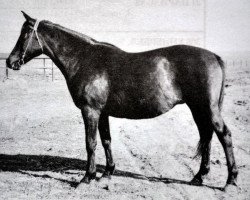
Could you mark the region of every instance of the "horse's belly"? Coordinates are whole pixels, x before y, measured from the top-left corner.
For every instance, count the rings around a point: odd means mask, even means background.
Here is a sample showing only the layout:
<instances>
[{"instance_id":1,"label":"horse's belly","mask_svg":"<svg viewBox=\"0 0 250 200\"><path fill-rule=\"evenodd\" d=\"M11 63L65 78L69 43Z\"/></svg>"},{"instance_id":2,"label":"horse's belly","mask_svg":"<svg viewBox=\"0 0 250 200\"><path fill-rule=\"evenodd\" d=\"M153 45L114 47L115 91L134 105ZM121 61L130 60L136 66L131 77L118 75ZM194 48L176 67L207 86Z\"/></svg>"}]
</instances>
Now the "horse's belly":
<instances>
[{"instance_id":1,"label":"horse's belly","mask_svg":"<svg viewBox=\"0 0 250 200\"><path fill-rule=\"evenodd\" d=\"M152 118L162 114L170 110L177 104L182 102L182 93L180 87L176 84L175 77L175 72L166 58L162 57L157 57L152 60L152 64L151 69L143 74L139 74L140 79L138 80L136 76L135 77L131 76L131 81L127 83L125 78L124 80L124 84L121 84L116 90L112 92L108 108L111 112L110 115L117 117L121 117L135 119Z\"/></svg>"},{"instance_id":2,"label":"horse's belly","mask_svg":"<svg viewBox=\"0 0 250 200\"><path fill-rule=\"evenodd\" d=\"M129 103L131 104L124 104L126 105L120 104L121 105L113 104L110 106L107 105L106 109L107 113L111 116L120 118L137 119L144 119L153 118L165 113L170 110L177 104L182 102L181 100L169 102L170 101L157 101L157 102L153 100L153 102L141 103L141 104L134 102Z\"/></svg>"},{"instance_id":3,"label":"horse's belly","mask_svg":"<svg viewBox=\"0 0 250 200\"><path fill-rule=\"evenodd\" d=\"M172 87L168 88L160 87L155 87L155 89L149 88L147 91L143 92L144 95L137 96L136 94L131 95L124 91L120 91L116 94L107 102L106 109L110 116L121 118L136 119L142 119L153 118L167 112L171 109L177 104L182 103L181 97L179 94L179 90L172 86Z\"/></svg>"}]
</instances>

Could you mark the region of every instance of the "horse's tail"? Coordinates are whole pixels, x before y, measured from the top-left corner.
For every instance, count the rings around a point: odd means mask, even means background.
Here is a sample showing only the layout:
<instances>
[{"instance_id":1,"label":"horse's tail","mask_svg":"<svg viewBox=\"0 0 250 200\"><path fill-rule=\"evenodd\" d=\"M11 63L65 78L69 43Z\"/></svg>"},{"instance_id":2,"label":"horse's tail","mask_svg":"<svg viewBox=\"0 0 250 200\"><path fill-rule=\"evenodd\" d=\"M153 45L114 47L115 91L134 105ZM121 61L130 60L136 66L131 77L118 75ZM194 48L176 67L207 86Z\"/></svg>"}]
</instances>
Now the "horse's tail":
<instances>
[{"instance_id":1,"label":"horse's tail","mask_svg":"<svg viewBox=\"0 0 250 200\"><path fill-rule=\"evenodd\" d=\"M221 68L222 72L222 84L220 93L219 102L219 108L221 112L222 108L222 107L224 96L225 80L225 65L223 61L220 56L219 56L215 54L215 56Z\"/></svg>"},{"instance_id":2,"label":"horse's tail","mask_svg":"<svg viewBox=\"0 0 250 200\"><path fill-rule=\"evenodd\" d=\"M197 146L196 156L195 154L194 158L198 158L203 155L201 153L209 151L209 143L211 140L212 135L203 135L205 136L201 137L199 142ZM214 54L221 68L222 72L222 84L220 94L218 106L219 106L219 109L221 112L223 100L224 96L225 80L225 66L223 60L218 55Z\"/></svg>"}]
</instances>

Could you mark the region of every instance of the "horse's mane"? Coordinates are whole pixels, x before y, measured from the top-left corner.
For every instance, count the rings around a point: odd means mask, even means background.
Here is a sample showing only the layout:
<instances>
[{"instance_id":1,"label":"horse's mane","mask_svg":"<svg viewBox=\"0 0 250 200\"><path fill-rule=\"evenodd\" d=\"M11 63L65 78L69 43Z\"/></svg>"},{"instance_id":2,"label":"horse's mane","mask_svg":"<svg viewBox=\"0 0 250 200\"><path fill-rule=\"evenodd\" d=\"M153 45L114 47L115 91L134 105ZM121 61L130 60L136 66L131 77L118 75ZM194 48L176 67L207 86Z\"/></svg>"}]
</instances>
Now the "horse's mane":
<instances>
[{"instance_id":1,"label":"horse's mane","mask_svg":"<svg viewBox=\"0 0 250 200\"><path fill-rule=\"evenodd\" d=\"M91 44L96 45L101 45L110 47L115 48L119 48L114 45L109 43L103 42L98 41L86 35L76 31L70 29L62 26L58 24L56 24L46 20L42 21L48 25L55 27L72 35L76 37L78 37L82 39Z\"/></svg>"}]
</instances>

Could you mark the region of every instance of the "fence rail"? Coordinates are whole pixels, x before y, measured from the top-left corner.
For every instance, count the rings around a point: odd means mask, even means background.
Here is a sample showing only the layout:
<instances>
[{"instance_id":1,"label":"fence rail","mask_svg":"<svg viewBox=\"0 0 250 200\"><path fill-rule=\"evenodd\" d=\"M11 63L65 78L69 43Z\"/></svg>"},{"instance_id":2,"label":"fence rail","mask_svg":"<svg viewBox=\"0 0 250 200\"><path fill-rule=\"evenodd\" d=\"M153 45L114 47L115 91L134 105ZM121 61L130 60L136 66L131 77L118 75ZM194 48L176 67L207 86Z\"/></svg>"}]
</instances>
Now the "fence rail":
<instances>
[{"instance_id":1,"label":"fence rail","mask_svg":"<svg viewBox=\"0 0 250 200\"><path fill-rule=\"evenodd\" d=\"M232 67L236 66L243 67L247 67L249 62L249 60L241 59L236 59L232 60L225 60L225 65L228 66L234 66Z\"/></svg>"}]
</instances>

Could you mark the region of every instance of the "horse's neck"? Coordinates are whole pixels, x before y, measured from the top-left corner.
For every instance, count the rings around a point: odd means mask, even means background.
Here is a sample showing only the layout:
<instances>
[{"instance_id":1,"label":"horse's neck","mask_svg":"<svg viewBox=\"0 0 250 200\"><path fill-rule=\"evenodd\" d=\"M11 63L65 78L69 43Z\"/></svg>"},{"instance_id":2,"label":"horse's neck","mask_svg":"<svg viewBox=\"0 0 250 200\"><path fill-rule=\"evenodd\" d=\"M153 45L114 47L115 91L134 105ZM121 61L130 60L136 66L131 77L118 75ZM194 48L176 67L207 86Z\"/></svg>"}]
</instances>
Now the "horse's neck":
<instances>
[{"instance_id":1,"label":"horse's neck","mask_svg":"<svg viewBox=\"0 0 250 200\"><path fill-rule=\"evenodd\" d=\"M80 66L77 63L79 62L79 52L81 52L81 57L85 57L89 55L88 54L89 50L93 49L93 44L91 44L91 40L89 40L89 38L80 37L80 35L74 35L71 33L64 30L60 30L60 28L56 27L50 28L52 27L46 27L43 31L42 35L45 44L44 53L52 59L52 60L62 72L68 82L71 78L72 78Z\"/></svg>"}]
</instances>

